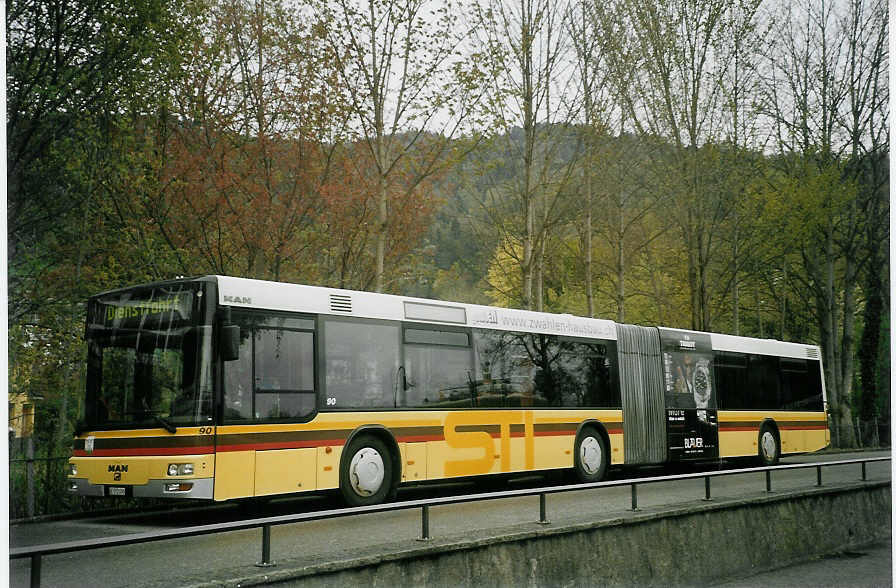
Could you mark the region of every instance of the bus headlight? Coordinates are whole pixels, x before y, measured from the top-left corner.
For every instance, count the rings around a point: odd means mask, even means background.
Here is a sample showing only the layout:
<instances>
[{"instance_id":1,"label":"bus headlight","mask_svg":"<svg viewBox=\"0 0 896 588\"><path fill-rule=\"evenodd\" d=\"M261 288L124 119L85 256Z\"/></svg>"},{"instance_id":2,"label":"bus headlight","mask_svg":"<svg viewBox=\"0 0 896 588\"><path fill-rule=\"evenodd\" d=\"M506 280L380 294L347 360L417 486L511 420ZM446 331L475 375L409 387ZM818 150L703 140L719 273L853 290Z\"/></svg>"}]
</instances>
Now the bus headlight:
<instances>
[{"instance_id":1,"label":"bus headlight","mask_svg":"<svg viewBox=\"0 0 896 588\"><path fill-rule=\"evenodd\" d=\"M70 462L69 465L69 475L72 476L76 476L78 472L76 464Z\"/></svg>"},{"instance_id":2,"label":"bus headlight","mask_svg":"<svg viewBox=\"0 0 896 588\"><path fill-rule=\"evenodd\" d=\"M179 464L173 463L168 465L168 469L167 472L169 476L192 475L194 471L193 463L187 463Z\"/></svg>"}]
</instances>

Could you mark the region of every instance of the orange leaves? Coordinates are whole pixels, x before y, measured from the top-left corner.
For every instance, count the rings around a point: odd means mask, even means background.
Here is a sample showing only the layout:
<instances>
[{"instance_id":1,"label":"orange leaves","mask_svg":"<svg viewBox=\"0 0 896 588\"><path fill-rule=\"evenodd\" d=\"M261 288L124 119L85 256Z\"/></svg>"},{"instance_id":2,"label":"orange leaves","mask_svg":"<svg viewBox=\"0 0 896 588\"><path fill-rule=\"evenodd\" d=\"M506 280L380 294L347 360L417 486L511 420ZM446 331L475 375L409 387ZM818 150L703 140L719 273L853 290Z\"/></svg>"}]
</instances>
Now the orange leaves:
<instances>
[{"instance_id":1,"label":"orange leaves","mask_svg":"<svg viewBox=\"0 0 896 588\"><path fill-rule=\"evenodd\" d=\"M321 233L319 237L319 249L322 255L321 276L323 283L341 287L372 288L375 278L375 243L379 227L378 214L378 174L368 150L358 144L334 149L327 181L320 188L320 205L317 218ZM428 229L434 205L429 182L418 182L415 187L412 174L395 172L391 175L386 186L388 217L386 229L385 267L391 278L400 275L405 268L409 255L419 244L423 233Z\"/></svg>"},{"instance_id":2,"label":"orange leaves","mask_svg":"<svg viewBox=\"0 0 896 588\"><path fill-rule=\"evenodd\" d=\"M316 165L318 148L298 141L281 138L236 137L223 132L207 129L181 128L172 134L167 148L170 154L164 173L165 177L167 213L165 219L179 248L195 252L201 270L280 280L293 271L310 243L305 234L313 221L318 200L315 183L318 172Z\"/></svg>"}]
</instances>

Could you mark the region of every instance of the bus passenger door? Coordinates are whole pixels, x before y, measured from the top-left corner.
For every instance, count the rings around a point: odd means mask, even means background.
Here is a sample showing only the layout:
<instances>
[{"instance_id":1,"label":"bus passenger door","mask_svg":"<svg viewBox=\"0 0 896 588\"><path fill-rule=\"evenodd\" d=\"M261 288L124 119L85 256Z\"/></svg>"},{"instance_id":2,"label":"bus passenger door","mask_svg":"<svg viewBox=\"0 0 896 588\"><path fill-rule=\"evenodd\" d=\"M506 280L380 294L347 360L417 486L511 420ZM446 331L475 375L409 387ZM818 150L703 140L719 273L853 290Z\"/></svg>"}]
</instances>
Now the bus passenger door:
<instances>
[{"instance_id":1,"label":"bus passenger door","mask_svg":"<svg viewBox=\"0 0 896 588\"><path fill-rule=\"evenodd\" d=\"M242 311L234 311L231 316L232 324L239 326L238 356L223 362L222 384L218 400L221 405L217 416L219 420L215 432L215 474L214 497L216 501L254 496L255 470L255 451L253 446L244 442L252 428L245 426L251 423L253 414L253 379L252 314Z\"/></svg>"}]
</instances>

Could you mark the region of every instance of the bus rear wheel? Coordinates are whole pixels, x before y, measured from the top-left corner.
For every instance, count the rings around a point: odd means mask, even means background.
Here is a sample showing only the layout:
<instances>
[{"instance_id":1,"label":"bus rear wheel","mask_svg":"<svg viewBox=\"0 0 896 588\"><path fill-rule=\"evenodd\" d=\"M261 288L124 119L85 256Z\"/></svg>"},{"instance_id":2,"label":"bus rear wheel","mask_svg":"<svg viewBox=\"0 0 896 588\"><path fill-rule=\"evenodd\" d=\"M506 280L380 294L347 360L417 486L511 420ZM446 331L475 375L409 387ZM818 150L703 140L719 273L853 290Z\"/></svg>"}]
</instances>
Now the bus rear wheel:
<instances>
[{"instance_id":1,"label":"bus rear wheel","mask_svg":"<svg viewBox=\"0 0 896 588\"><path fill-rule=\"evenodd\" d=\"M393 480L393 463L390 452L383 441L373 435L358 435L347 447L343 455L340 468L340 490L344 500L350 506L363 506L381 503L389 497L392 490Z\"/></svg>"},{"instance_id":2,"label":"bus rear wheel","mask_svg":"<svg viewBox=\"0 0 896 588\"><path fill-rule=\"evenodd\" d=\"M584 483L601 481L605 477L609 460L609 455L606 443L602 435L593 427L584 427L576 439L574 451L574 465L577 478Z\"/></svg>"},{"instance_id":3,"label":"bus rear wheel","mask_svg":"<svg viewBox=\"0 0 896 588\"><path fill-rule=\"evenodd\" d=\"M758 446L758 455L761 466L772 466L778 463L780 456L780 441L777 433L773 427L767 424L763 424L760 428Z\"/></svg>"}]
</instances>

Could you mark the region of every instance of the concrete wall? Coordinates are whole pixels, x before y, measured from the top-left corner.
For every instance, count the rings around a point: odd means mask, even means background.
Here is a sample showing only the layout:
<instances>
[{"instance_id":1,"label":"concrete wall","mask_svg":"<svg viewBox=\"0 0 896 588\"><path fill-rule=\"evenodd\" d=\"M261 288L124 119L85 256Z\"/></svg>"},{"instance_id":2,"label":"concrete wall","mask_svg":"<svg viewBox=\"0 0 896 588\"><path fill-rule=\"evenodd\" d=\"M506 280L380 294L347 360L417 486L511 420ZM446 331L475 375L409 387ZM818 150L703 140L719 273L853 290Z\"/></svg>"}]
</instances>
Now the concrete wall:
<instances>
[{"instance_id":1,"label":"concrete wall","mask_svg":"<svg viewBox=\"0 0 896 588\"><path fill-rule=\"evenodd\" d=\"M329 564L297 570L280 570L264 578L243 579L243 587L258 582L284 581L288 585L317 587L346 586L562 586L617 585L694 585L744 576L818 556L858 547L887 538L891 533L891 484L887 482L832 489L821 488L763 496L756 500L698 503L670 511L630 514L615 520L558 528L548 526L488 539L427 544L398 553Z\"/></svg>"}]
</instances>

